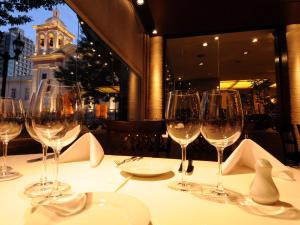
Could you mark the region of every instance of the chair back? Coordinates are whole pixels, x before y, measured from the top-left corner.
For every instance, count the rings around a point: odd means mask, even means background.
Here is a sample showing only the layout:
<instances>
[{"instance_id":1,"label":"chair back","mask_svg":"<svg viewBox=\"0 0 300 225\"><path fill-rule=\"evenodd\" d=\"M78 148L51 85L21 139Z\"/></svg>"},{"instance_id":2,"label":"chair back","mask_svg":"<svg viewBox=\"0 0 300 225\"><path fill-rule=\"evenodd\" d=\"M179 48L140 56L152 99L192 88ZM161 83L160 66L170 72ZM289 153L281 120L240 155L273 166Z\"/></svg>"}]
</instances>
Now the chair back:
<instances>
[{"instance_id":1,"label":"chair back","mask_svg":"<svg viewBox=\"0 0 300 225\"><path fill-rule=\"evenodd\" d=\"M104 128L107 132L107 145L111 152L110 154L133 155L145 156L160 157L169 157L170 151L170 139L162 135L166 133L166 127L164 121L117 121L109 120L104 122Z\"/></svg>"}]
</instances>

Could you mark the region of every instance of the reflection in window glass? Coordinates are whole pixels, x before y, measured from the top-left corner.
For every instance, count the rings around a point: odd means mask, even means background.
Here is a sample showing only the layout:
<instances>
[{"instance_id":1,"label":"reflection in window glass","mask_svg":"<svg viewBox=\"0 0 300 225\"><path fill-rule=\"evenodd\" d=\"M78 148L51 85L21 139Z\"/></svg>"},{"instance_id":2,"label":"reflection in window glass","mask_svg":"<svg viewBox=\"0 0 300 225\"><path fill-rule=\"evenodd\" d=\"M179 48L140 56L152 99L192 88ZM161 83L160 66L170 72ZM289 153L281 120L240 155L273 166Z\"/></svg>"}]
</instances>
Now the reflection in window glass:
<instances>
[{"instance_id":1,"label":"reflection in window glass","mask_svg":"<svg viewBox=\"0 0 300 225\"><path fill-rule=\"evenodd\" d=\"M167 39L165 74L166 80L166 91L177 89L195 89L201 92L210 89L238 89L241 95L245 118L257 116L259 117L267 115L270 121L279 116L278 113L276 83L276 76L274 60L275 59L273 30L259 30L254 31L230 33L179 38ZM271 127L271 122L267 125Z\"/></svg>"}]
</instances>

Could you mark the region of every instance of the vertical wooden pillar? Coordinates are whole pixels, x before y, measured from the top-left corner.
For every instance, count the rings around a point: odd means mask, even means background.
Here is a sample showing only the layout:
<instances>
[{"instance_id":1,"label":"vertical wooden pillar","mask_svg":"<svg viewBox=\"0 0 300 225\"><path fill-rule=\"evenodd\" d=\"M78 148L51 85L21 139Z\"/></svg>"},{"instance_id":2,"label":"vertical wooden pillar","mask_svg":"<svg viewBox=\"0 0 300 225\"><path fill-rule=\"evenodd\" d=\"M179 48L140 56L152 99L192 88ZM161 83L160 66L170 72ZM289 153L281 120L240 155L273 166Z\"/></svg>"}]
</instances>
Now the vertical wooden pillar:
<instances>
[{"instance_id":1,"label":"vertical wooden pillar","mask_svg":"<svg viewBox=\"0 0 300 225\"><path fill-rule=\"evenodd\" d=\"M294 124L300 124L300 24L293 24L287 26L286 31L287 46L288 58L289 81L289 85L291 109L291 123Z\"/></svg>"},{"instance_id":2,"label":"vertical wooden pillar","mask_svg":"<svg viewBox=\"0 0 300 225\"><path fill-rule=\"evenodd\" d=\"M131 70L129 77L128 86L128 120L131 121L136 121L140 119L140 115L139 111L140 105L140 95L139 97L140 92L140 88L139 79L137 75L132 71Z\"/></svg>"},{"instance_id":3,"label":"vertical wooden pillar","mask_svg":"<svg viewBox=\"0 0 300 225\"><path fill-rule=\"evenodd\" d=\"M150 54L149 58L150 62L149 71L149 75L147 81L148 86L147 89L146 113L146 119L153 120L161 120L163 117L163 89L164 85L163 72L163 43L164 45L163 37L159 36L155 36L150 38Z\"/></svg>"}]
</instances>

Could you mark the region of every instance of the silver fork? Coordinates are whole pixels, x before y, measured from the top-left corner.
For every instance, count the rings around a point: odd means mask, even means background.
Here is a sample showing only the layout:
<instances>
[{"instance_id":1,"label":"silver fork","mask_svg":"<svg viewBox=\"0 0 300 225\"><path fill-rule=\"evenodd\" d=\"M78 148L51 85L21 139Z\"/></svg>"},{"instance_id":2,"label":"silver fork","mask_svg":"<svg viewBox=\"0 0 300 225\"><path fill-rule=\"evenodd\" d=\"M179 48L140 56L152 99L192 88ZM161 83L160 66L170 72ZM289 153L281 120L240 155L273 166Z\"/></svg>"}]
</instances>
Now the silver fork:
<instances>
[{"instance_id":1,"label":"silver fork","mask_svg":"<svg viewBox=\"0 0 300 225\"><path fill-rule=\"evenodd\" d=\"M117 166L119 166L127 162L132 161L139 160L143 158L143 157L136 156L132 156L132 157L125 159L121 161L115 160L114 161Z\"/></svg>"}]
</instances>

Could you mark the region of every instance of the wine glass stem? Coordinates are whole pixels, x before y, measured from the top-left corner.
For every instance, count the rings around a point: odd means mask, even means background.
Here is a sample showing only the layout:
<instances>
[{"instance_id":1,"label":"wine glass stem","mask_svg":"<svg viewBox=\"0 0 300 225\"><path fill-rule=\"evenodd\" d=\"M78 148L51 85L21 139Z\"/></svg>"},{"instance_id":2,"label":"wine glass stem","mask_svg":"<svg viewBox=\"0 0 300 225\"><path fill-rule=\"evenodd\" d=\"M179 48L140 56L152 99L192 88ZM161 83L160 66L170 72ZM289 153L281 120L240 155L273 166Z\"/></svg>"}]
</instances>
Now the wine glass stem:
<instances>
[{"instance_id":1,"label":"wine glass stem","mask_svg":"<svg viewBox=\"0 0 300 225\"><path fill-rule=\"evenodd\" d=\"M43 167L43 171L41 179L41 184L44 185L46 184L47 180L47 154L48 146L47 146L43 144L42 145L42 155Z\"/></svg>"},{"instance_id":2,"label":"wine glass stem","mask_svg":"<svg viewBox=\"0 0 300 225\"><path fill-rule=\"evenodd\" d=\"M217 188L216 192L220 194L225 194L224 189L222 181L222 168L223 156L223 152L224 148L222 147L217 147L216 150L217 148L218 160L218 175Z\"/></svg>"},{"instance_id":3,"label":"wine glass stem","mask_svg":"<svg viewBox=\"0 0 300 225\"><path fill-rule=\"evenodd\" d=\"M6 141L1 142L3 143L3 151L2 162L1 173L2 175L6 175L7 171L6 159L7 155L7 150L8 142Z\"/></svg>"},{"instance_id":4,"label":"wine glass stem","mask_svg":"<svg viewBox=\"0 0 300 225\"><path fill-rule=\"evenodd\" d=\"M181 163L182 167L182 171L181 182L182 186L185 186L186 184L185 179L187 168L186 152L186 145L181 145L182 155L182 161Z\"/></svg>"},{"instance_id":5,"label":"wine glass stem","mask_svg":"<svg viewBox=\"0 0 300 225\"><path fill-rule=\"evenodd\" d=\"M58 181L59 165L59 159L60 149L54 149L54 153L55 167L55 172L53 188L54 193L58 192L58 185L59 185ZM54 195L56 195L55 193Z\"/></svg>"}]
</instances>

